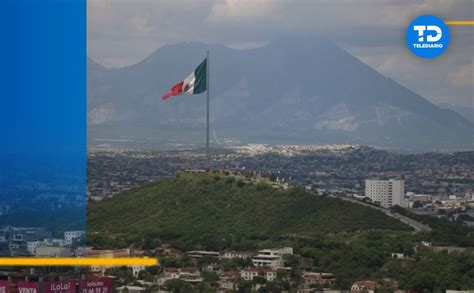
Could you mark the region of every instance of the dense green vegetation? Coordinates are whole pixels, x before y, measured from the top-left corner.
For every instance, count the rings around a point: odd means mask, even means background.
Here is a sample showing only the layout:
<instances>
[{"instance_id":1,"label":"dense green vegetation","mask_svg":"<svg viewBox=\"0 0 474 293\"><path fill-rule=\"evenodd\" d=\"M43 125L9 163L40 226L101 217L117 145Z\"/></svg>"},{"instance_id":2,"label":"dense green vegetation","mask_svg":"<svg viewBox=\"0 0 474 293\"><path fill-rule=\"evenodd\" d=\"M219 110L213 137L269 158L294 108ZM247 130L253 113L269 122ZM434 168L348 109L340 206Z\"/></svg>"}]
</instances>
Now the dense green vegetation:
<instances>
[{"instance_id":1,"label":"dense green vegetation","mask_svg":"<svg viewBox=\"0 0 474 293\"><path fill-rule=\"evenodd\" d=\"M423 240L433 242L434 245L449 246L474 247L474 228L463 225L460 223L455 223L451 222L446 219L440 219L425 215L418 215L411 213L404 209L398 206L396 206L391 209L396 212L409 217L417 221L425 224L431 227L433 231L425 236Z\"/></svg>"},{"instance_id":2,"label":"dense green vegetation","mask_svg":"<svg viewBox=\"0 0 474 293\"><path fill-rule=\"evenodd\" d=\"M192 249L201 248L217 250L226 248L243 249L255 249L260 245L267 245L276 239L287 236L309 236L323 234L334 234L364 230L375 229L406 231L411 230L408 226L375 210L335 198L317 196L307 193L303 188L293 187L286 191L274 187L269 183L246 183L227 176L207 174L193 175L180 173L175 179L164 181L139 188L89 206L88 217L89 240L91 244L100 247L121 247L133 244L146 248L152 246L155 239L169 242L182 249Z\"/></svg>"},{"instance_id":3,"label":"dense green vegetation","mask_svg":"<svg viewBox=\"0 0 474 293\"><path fill-rule=\"evenodd\" d=\"M333 288L348 289L355 280L375 280L381 285L380 292L392 292L395 285L404 290L413 289L417 292L441 292L447 289L474 289L474 253L470 250L454 253L436 252L420 244L422 240L431 241L436 245L457 245L472 247L472 230L446 221L412 215L401 209L396 210L429 225L434 229L431 233L414 233L410 228L378 211L332 197L311 195L299 187L292 187L287 191L273 187L271 182L249 183L229 176L205 174L198 175L180 174L177 178L153 184L120 194L111 199L91 204L88 215L90 236L89 240L92 245L104 248L134 246L149 249L155 248L158 239L182 249L204 249L219 250L229 248L240 250L255 250L259 248L290 246L294 248L295 255L286 257L285 265L292 268L291 272L280 273L273 283L258 279L253 282L265 282L260 292L278 292L298 288L301 270L333 273L336 278ZM183 280L169 280L163 286L170 291L211 292L210 284L216 280L214 275L205 275L206 281L191 290ZM248 259L223 260L202 258L197 265L201 266L208 262L219 262L226 271L237 270L251 265ZM193 265L187 257L179 258L160 258L161 267L188 267ZM130 272L124 269L115 273L126 283L131 281ZM242 281L239 285L242 293L248 291L253 281ZM151 279L158 271L147 271L144 279ZM404 259L393 259L392 253L402 254Z\"/></svg>"},{"instance_id":4,"label":"dense green vegetation","mask_svg":"<svg viewBox=\"0 0 474 293\"><path fill-rule=\"evenodd\" d=\"M405 290L414 289L418 292L437 292L448 289L474 289L474 253L470 251L459 253L436 253L427 248L420 245L420 239L424 236L403 232L388 233L381 231L371 231L359 234L355 237L345 237L346 241L334 237L321 235L320 238L301 240L293 244L302 258L299 263L299 269L328 272L334 273L336 277L336 287L343 289L348 289L354 280L374 280L389 287L394 280L399 284L400 288ZM404 255L404 259L394 259L391 253L399 253ZM393 292L392 288L382 292Z\"/></svg>"},{"instance_id":5,"label":"dense green vegetation","mask_svg":"<svg viewBox=\"0 0 474 293\"><path fill-rule=\"evenodd\" d=\"M326 235L322 234L311 237L284 239L276 240L275 245L290 245L295 248L295 255L289 255L285 257L285 265L293 269L289 272L278 272L276 281L270 282L257 278L252 281L239 280L240 292L250 292L251 285L257 283L266 285L257 292L279 292L283 289L293 291L301 283L300 271L332 272L336 275L336 280L332 288L343 289L349 289L355 280L375 280L383 287L376 292L393 292L395 285L404 290L412 289L416 292L442 292L447 289L467 290L474 288L474 253L468 251L461 253L436 253L418 243L421 236L402 231L390 233L383 231L371 231L360 233L333 235ZM204 273L205 281L196 288L190 288L186 282L177 279L165 282L165 288L173 292L215 292L208 287L217 279L215 273ZM190 258L184 257L179 258L169 257L160 258L160 267L149 267L140 278L147 280L151 279L166 267L186 268L194 265ZM250 266L252 261L243 259L221 259L205 257L198 261L199 268L211 263L220 263L225 271L234 271ZM110 268L107 273L116 276L123 281L117 285L122 285L136 281L129 268ZM406 256L402 259L394 259L391 253L401 253Z\"/></svg>"},{"instance_id":6,"label":"dense green vegetation","mask_svg":"<svg viewBox=\"0 0 474 293\"><path fill-rule=\"evenodd\" d=\"M460 253L436 253L421 246L414 259L402 260L392 260L386 263L377 275L390 277L397 280L401 288L406 289L412 289L416 292L443 292L448 289L455 290L472 290L474 287L474 253L471 251Z\"/></svg>"}]
</instances>

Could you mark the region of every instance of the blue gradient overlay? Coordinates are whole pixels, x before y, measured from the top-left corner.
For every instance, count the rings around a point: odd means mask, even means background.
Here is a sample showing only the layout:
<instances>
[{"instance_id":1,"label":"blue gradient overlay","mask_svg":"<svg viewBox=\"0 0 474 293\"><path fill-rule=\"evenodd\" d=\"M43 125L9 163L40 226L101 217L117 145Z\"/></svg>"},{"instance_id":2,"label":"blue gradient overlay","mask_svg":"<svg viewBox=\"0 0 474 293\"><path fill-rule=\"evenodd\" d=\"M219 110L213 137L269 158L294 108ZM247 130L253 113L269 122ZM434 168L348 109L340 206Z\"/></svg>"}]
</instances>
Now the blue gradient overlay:
<instances>
[{"instance_id":1,"label":"blue gradient overlay","mask_svg":"<svg viewBox=\"0 0 474 293\"><path fill-rule=\"evenodd\" d=\"M0 0L0 229L8 225L26 227L45 227L58 236L65 230L85 230L86 224L86 46L86 0Z\"/></svg>"}]
</instances>

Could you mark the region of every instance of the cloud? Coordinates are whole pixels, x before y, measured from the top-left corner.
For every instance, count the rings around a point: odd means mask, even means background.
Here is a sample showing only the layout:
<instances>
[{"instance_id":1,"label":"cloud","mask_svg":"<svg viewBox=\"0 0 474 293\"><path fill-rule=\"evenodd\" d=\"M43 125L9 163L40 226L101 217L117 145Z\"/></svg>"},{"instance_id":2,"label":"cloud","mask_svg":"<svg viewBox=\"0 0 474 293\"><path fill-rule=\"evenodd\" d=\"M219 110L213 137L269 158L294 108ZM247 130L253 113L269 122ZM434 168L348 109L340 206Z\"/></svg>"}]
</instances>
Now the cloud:
<instances>
[{"instance_id":1,"label":"cloud","mask_svg":"<svg viewBox=\"0 0 474 293\"><path fill-rule=\"evenodd\" d=\"M474 71L472 61L470 62L472 63L458 67L457 70L448 73L447 80L452 84L458 86L468 86L472 87L474 84Z\"/></svg>"},{"instance_id":2,"label":"cloud","mask_svg":"<svg viewBox=\"0 0 474 293\"><path fill-rule=\"evenodd\" d=\"M474 40L473 28L450 27L451 45L443 55L433 60L424 60L414 56L406 47L404 34L406 26L415 17L424 14L435 14L447 20L463 20L474 19L473 11L474 0L430 0L423 1L401 0L397 1L387 0L342 1L324 0L234 0L88 0L88 54L99 62L110 67L119 67L133 64L148 56L163 45L185 41L195 41L224 44L239 49L258 47L278 38L296 34L310 34L321 35L334 41L380 72L434 101L448 97L457 103L472 104L473 84L469 77L469 65L472 66L472 55Z\"/></svg>"},{"instance_id":3,"label":"cloud","mask_svg":"<svg viewBox=\"0 0 474 293\"><path fill-rule=\"evenodd\" d=\"M283 1L261 0L226 0L221 2L220 2L213 5L210 15L206 19L207 21L214 22L229 22L233 23L237 22L253 20L257 19L261 20L262 16L268 19L278 16L275 9Z\"/></svg>"}]
</instances>

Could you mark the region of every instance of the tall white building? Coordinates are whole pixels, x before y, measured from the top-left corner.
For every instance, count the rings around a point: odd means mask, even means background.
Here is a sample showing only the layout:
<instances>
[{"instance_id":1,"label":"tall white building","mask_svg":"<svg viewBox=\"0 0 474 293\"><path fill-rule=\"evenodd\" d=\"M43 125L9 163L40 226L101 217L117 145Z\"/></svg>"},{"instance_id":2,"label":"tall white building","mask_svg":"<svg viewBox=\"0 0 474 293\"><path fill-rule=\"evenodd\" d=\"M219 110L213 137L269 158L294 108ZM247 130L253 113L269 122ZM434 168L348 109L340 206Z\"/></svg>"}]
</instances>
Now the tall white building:
<instances>
[{"instance_id":1,"label":"tall white building","mask_svg":"<svg viewBox=\"0 0 474 293\"><path fill-rule=\"evenodd\" d=\"M405 207L404 196L405 192L404 187L404 180L399 180L392 179L388 180L365 180L365 196L369 198L374 202L378 202L382 207L389 208L396 205L403 207Z\"/></svg>"},{"instance_id":2,"label":"tall white building","mask_svg":"<svg viewBox=\"0 0 474 293\"><path fill-rule=\"evenodd\" d=\"M74 240L77 239L81 238L84 234L85 236L85 231L66 231L64 234L64 239L66 243L66 245L72 245Z\"/></svg>"}]
</instances>

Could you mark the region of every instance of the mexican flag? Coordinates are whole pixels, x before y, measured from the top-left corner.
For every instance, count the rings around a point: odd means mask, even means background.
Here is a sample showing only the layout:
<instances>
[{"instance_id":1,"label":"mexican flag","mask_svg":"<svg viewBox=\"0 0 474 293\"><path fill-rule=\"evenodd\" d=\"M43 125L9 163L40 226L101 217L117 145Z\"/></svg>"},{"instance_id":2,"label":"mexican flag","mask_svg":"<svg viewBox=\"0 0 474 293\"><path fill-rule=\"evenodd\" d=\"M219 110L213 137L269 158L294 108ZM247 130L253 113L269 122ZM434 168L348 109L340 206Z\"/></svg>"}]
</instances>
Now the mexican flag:
<instances>
[{"instance_id":1,"label":"mexican flag","mask_svg":"<svg viewBox=\"0 0 474 293\"><path fill-rule=\"evenodd\" d=\"M207 90L207 57L201 63L187 78L179 82L172 87L170 92L167 92L161 99L166 100L172 96L181 95L186 95L201 94Z\"/></svg>"}]
</instances>

